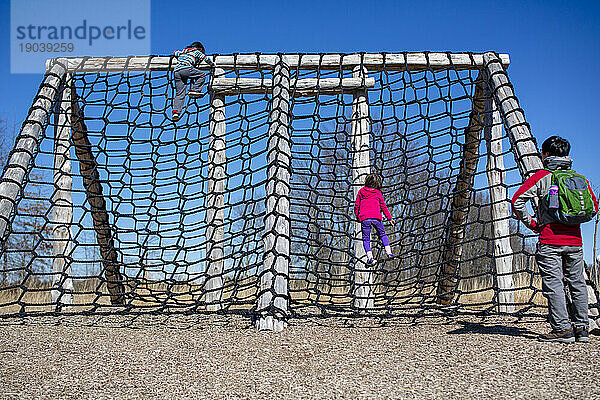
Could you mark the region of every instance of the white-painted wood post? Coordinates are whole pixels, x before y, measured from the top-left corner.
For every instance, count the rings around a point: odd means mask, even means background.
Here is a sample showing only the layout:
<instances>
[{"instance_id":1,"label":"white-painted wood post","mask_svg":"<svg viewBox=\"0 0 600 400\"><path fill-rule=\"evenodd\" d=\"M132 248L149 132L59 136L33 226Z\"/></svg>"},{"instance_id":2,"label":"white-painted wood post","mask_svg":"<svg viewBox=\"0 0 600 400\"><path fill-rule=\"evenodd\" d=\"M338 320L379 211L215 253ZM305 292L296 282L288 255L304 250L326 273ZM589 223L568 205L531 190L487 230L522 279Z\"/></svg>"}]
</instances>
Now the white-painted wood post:
<instances>
[{"instance_id":1,"label":"white-painted wood post","mask_svg":"<svg viewBox=\"0 0 600 400\"><path fill-rule=\"evenodd\" d=\"M208 267L207 272L208 278L205 286L207 311L216 311L222 309L224 258L224 199L226 183L226 148L225 95L212 92L209 125L208 178L206 203L207 207L206 218L207 261ZM215 69L213 78L223 73L223 69Z\"/></svg>"},{"instance_id":2,"label":"white-painted wood post","mask_svg":"<svg viewBox=\"0 0 600 400\"><path fill-rule=\"evenodd\" d=\"M282 331L287 324L286 319L288 315L289 299L288 279L290 255L290 201L289 197L291 164L291 147L289 129L290 70L287 64L280 62L274 67L273 94L268 141L265 226L264 243L264 259L263 268L260 274L260 290L257 308L259 315L256 327L260 330Z\"/></svg>"},{"instance_id":3,"label":"white-painted wood post","mask_svg":"<svg viewBox=\"0 0 600 400\"><path fill-rule=\"evenodd\" d=\"M492 228L494 245L493 250L494 262L498 288L498 304L500 312L513 313L515 309L514 302L514 293L515 287L513 277L513 253L510 242L510 227L511 209L508 197L503 156L502 133L502 122L499 111L495 108L495 104L488 93L486 100L484 119L484 134L487 146L487 174L491 205Z\"/></svg>"},{"instance_id":4,"label":"white-painted wood post","mask_svg":"<svg viewBox=\"0 0 600 400\"><path fill-rule=\"evenodd\" d=\"M73 285L71 265L72 237L71 227L73 216L71 163L70 156L71 120L72 116L71 95L71 74L66 74L62 93L62 97L57 100L55 119L54 173L54 191L52 199L53 225L53 268L51 298L58 311L64 306L69 306L73 304Z\"/></svg>"},{"instance_id":5,"label":"white-painted wood post","mask_svg":"<svg viewBox=\"0 0 600 400\"><path fill-rule=\"evenodd\" d=\"M351 128L351 138L353 145L353 160L352 175L354 194L355 199L367 176L370 172L370 148L369 141L370 129L368 96L365 88L354 92L353 97ZM362 242L361 223L355 220L354 227L354 249L356 260L354 268L354 283L353 306L358 309L369 309L374 308L374 289L373 268L366 263L367 259ZM353 70L353 78L367 79L366 69L358 67Z\"/></svg>"}]
</instances>

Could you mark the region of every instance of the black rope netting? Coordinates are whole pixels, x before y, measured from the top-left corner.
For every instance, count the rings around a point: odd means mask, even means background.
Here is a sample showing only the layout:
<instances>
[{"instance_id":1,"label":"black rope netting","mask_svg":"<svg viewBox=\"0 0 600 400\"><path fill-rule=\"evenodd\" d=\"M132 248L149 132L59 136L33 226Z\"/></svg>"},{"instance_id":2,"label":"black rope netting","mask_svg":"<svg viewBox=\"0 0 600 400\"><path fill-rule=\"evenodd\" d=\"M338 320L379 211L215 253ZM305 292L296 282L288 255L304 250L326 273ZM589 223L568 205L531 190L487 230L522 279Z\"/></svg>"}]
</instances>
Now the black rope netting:
<instances>
[{"instance_id":1,"label":"black rope netting","mask_svg":"<svg viewBox=\"0 0 600 400\"><path fill-rule=\"evenodd\" d=\"M493 117L492 92L481 66L411 69L386 66L385 61L378 69L337 67L302 69L290 64L279 78L271 67L233 67L212 72L209 94L199 99L189 99L180 122L170 120L174 88L171 71L78 72L64 76L40 135L20 193L16 199L0 255L0 314L47 312L171 311L178 310L260 313L269 308L282 316L365 311L396 314L448 308L484 312L501 312L503 305L523 313L540 311L543 304L533 253L534 239L507 216L501 217L507 233L509 270L498 274L494 246L492 189L504 190L503 206L522 180L509 138L501 128L502 121ZM396 258L387 259L377 238L372 239L377 264L370 268L364 263L353 210L356 191L364 181L364 170L384 176L382 192L397 226L385 225ZM360 87L333 89L324 83L355 77L363 79ZM67 239L59 240L57 215L71 208L73 221L62 222ZM367 156L357 146L357 125L368 123L360 143L368 143ZM489 170L505 175L503 180L490 187ZM234 84L218 92L215 78ZM252 90L240 83L254 78ZM357 275L367 276L367 283L357 283ZM63 185L72 179L70 193ZM360 118L360 106L368 115Z\"/></svg>"}]
</instances>

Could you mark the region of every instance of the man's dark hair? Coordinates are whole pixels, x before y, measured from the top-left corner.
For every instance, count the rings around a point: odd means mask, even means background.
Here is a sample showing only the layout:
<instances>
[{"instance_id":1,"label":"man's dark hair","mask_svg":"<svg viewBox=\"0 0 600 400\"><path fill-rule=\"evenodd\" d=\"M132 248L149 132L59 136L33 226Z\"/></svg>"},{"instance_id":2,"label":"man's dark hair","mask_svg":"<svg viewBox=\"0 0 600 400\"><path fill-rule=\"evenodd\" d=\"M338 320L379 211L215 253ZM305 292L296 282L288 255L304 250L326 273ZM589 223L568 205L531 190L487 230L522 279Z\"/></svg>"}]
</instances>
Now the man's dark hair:
<instances>
[{"instance_id":1,"label":"man's dark hair","mask_svg":"<svg viewBox=\"0 0 600 400\"><path fill-rule=\"evenodd\" d=\"M204 46L200 43L202 42L194 42L189 46L187 47L195 48L202 52L202 53L206 53L205 52Z\"/></svg>"},{"instance_id":2,"label":"man's dark hair","mask_svg":"<svg viewBox=\"0 0 600 400\"><path fill-rule=\"evenodd\" d=\"M366 176L365 180L365 184L364 186L380 190L383 182L383 179L381 175L375 174L370 174Z\"/></svg>"},{"instance_id":3,"label":"man's dark hair","mask_svg":"<svg viewBox=\"0 0 600 400\"><path fill-rule=\"evenodd\" d=\"M570 151L570 143L565 139L561 137L557 136L551 136L543 142L542 147L542 152L547 153L551 156L568 156Z\"/></svg>"}]
</instances>

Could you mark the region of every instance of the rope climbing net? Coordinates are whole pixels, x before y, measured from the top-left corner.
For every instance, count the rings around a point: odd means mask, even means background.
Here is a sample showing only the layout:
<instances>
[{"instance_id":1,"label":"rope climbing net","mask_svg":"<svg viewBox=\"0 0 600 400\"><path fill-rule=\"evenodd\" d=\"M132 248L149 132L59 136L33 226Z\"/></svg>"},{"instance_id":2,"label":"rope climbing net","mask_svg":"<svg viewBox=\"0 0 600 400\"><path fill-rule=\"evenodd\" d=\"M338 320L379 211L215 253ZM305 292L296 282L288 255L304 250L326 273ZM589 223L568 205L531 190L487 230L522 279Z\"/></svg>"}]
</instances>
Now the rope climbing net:
<instances>
[{"instance_id":1,"label":"rope climbing net","mask_svg":"<svg viewBox=\"0 0 600 400\"><path fill-rule=\"evenodd\" d=\"M510 217L509 196L524 177L542 166L536 148L505 71L509 57L495 54L386 53L374 54L270 55L258 54L213 56L217 68L211 70L204 98L189 99L180 121L170 120L173 93L173 57L53 59L0 181L1 286L0 314L55 312L211 311L252 313L265 329L279 329L288 317L329 313L418 313L445 308L481 312L530 312L542 306L531 238ZM355 197L370 172L384 177L382 192L397 226L385 225L396 258L387 260L376 237L372 242L377 263L368 266L353 208Z\"/></svg>"}]
</instances>

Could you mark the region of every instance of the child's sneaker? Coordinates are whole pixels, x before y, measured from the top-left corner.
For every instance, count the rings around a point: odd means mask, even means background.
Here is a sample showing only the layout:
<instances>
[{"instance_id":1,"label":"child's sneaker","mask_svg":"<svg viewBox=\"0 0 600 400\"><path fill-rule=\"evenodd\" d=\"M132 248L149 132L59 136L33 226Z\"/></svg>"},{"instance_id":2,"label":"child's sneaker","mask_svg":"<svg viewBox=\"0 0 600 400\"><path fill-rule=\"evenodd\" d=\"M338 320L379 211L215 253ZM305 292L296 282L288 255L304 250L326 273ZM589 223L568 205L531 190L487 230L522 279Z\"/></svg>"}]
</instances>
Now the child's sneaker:
<instances>
[{"instance_id":1,"label":"child's sneaker","mask_svg":"<svg viewBox=\"0 0 600 400\"><path fill-rule=\"evenodd\" d=\"M369 258L367 261L367 265L374 265L376 264L376 260L372 258Z\"/></svg>"},{"instance_id":2,"label":"child's sneaker","mask_svg":"<svg viewBox=\"0 0 600 400\"><path fill-rule=\"evenodd\" d=\"M573 329L565 329L563 330L553 330L546 334L541 334L538 338L539 341L546 342L553 342L570 343L575 342L575 338L574 334Z\"/></svg>"},{"instance_id":3,"label":"child's sneaker","mask_svg":"<svg viewBox=\"0 0 600 400\"><path fill-rule=\"evenodd\" d=\"M575 327L574 330L575 339L577 342L588 343L589 341L589 332L587 327Z\"/></svg>"},{"instance_id":4,"label":"child's sneaker","mask_svg":"<svg viewBox=\"0 0 600 400\"><path fill-rule=\"evenodd\" d=\"M180 119L180 115L179 112L175 111L173 111L172 118L173 121L175 122L179 120Z\"/></svg>"},{"instance_id":5,"label":"child's sneaker","mask_svg":"<svg viewBox=\"0 0 600 400\"><path fill-rule=\"evenodd\" d=\"M194 98L202 98L204 95L204 93L198 92L193 90L189 90L188 93L189 97Z\"/></svg>"}]
</instances>

